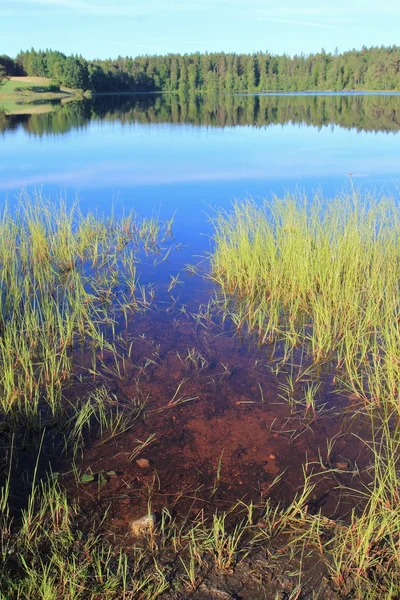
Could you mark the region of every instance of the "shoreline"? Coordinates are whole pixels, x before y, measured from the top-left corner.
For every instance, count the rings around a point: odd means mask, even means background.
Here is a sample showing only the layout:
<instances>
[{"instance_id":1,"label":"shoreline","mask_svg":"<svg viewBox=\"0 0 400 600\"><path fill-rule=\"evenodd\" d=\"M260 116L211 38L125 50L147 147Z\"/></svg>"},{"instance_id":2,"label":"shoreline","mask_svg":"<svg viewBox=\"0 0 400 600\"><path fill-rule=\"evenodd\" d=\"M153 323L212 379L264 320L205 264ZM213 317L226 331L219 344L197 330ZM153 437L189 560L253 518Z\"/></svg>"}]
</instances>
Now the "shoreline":
<instances>
[{"instance_id":1,"label":"shoreline","mask_svg":"<svg viewBox=\"0 0 400 600\"><path fill-rule=\"evenodd\" d=\"M396 96L400 96L400 91L384 91L362 90L325 91L314 91L310 90L285 92L286 91L262 91L258 92L238 91L231 92L221 91L217 91L197 90L185 92L173 91L168 90L164 91L141 91L119 92L92 92L90 97L105 96L154 95L184 95L188 96L197 94L204 95L243 96L331 96L352 96L365 95Z\"/></svg>"}]
</instances>

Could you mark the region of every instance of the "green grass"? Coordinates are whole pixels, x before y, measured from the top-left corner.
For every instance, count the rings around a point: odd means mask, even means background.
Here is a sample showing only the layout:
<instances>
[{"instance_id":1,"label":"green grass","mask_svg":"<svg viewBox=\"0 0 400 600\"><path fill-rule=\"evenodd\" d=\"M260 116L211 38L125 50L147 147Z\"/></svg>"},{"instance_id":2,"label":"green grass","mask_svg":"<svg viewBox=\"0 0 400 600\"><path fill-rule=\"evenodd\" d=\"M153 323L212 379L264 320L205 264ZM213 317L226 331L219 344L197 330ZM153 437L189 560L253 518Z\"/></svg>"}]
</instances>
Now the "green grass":
<instances>
[{"instance_id":1,"label":"green grass","mask_svg":"<svg viewBox=\"0 0 400 600\"><path fill-rule=\"evenodd\" d=\"M19 82L9 79L10 80L6 80L0 88L0 94L8 94L6 95L15 94L16 92L16 88L20 87L21 88L27 88L33 84L26 82L22 80Z\"/></svg>"},{"instance_id":2,"label":"green grass","mask_svg":"<svg viewBox=\"0 0 400 600\"><path fill-rule=\"evenodd\" d=\"M308 510L317 479L310 465L304 467L304 485L287 507L268 500L263 504L255 505L239 501L228 509L220 510L208 517L200 510L196 516L183 515L173 518L167 509L163 509L155 526L147 528L131 542L128 549L120 550L117 545L109 543L101 534L101 514L92 528L81 530L81 522L87 520L77 504L68 500L55 474L42 482L33 481L32 490L20 520L14 523L9 514L6 489L0 504L1 548L0 594L4 597L45 600L62 597L69 600L106 598L113 599L124 598L153 599L179 593L181 598L197 590L210 574L225 581L243 563L249 575L256 566L279 576L291 564L292 597L322 598L317 584L312 592L306 592L309 575L304 565L324 564L337 598L376 598L379 592L385 598L397 598L400 583L398 549L398 502L389 481L391 476L379 475L380 488L374 488L361 516L353 515L349 524L331 521L319 513L311 514ZM275 596L276 600L288 597L287 587ZM152 515L152 490L149 489L148 515ZM76 476L81 481L83 476L77 471Z\"/></svg>"},{"instance_id":3,"label":"green grass","mask_svg":"<svg viewBox=\"0 0 400 600\"><path fill-rule=\"evenodd\" d=\"M337 475L337 470L319 462L303 466L304 483L287 506L268 499L256 505L241 502L212 514L180 515L174 518L164 508L157 522L124 550L106 540L101 515L84 515L78 504L67 497L59 475L39 476L39 455L59 435L64 455L75 458L95 431L103 442L133 427L146 410L146 401L121 406L105 384L107 375L122 377L125 356L129 358L133 341L120 335L117 326L145 308L155 293L139 283L138 276L142 256L152 252L168 258L172 223L129 216L103 218L91 213L83 216L77 203L71 207L22 193L15 208L4 207L0 219L0 420L9 425L9 434L0 436L1 483L0 494L0 597L32 600L122 598L188 597L211 574L225 578L246 562L249 574L264 555L262 568L280 574L284 568L293 580L292 590L275 598L322 597L318 588L307 592L308 565L320 564L338 598L399 598L400 583L400 453L398 385L399 378L400 216L396 202L389 198L360 197L356 192L329 201L288 196L259 206L249 201L236 203L231 213L220 212L215 219L215 249L210 258L211 276L218 285L217 299L211 303L244 334L254 336L274 354L278 369L288 372L279 394L308 419L318 419L320 383L325 373L335 374L339 389L358 394L359 406L370 424L370 437L363 441L372 460L368 485L359 490L341 490L353 495L355 508L345 521L333 521L309 508L319 479ZM14 467L30 433L38 459L30 480L24 508L17 516L13 511L15 487ZM189 346L186 353L178 356L189 378L200 376L210 359ZM182 394L185 377L163 407L148 410L173 410L197 398ZM73 462L76 483L98 480L99 491L108 473L79 472ZM156 439L152 435L132 447L131 460ZM212 504L220 481L221 455L209 500ZM85 392L74 394L74 385L84 382ZM148 513L152 514L152 488L148 489ZM147 358L142 373L152 363ZM270 485L279 483L282 473Z\"/></svg>"},{"instance_id":4,"label":"green grass","mask_svg":"<svg viewBox=\"0 0 400 600\"><path fill-rule=\"evenodd\" d=\"M41 93L50 93L54 92L56 93L60 91L60 86L53 82L49 82L51 83L41 85L21 86L15 88L15 92L31 92L40 94Z\"/></svg>"},{"instance_id":5,"label":"green grass","mask_svg":"<svg viewBox=\"0 0 400 600\"><path fill-rule=\"evenodd\" d=\"M211 277L217 284L217 306L224 319L230 320L238 331L254 336L264 345L271 348L280 369L289 367L288 384L280 386L289 403L295 403L293 395L296 382L307 381L304 400L305 414L315 411L315 397L318 390L320 373L330 373L336 380L339 391L351 392L370 419L371 442L364 441L374 456L373 480L363 495L364 508L361 514L354 511L350 523L336 526L327 545L322 545L333 579L341 593L353 594L357 598L374 598L381 593L386 598L398 598L400 563L399 455L400 383L400 210L395 199L361 194L355 190L327 200L318 194L313 198L288 195L259 205L249 200L235 203L232 212L219 212L214 220L215 249L210 258ZM303 535L309 545L312 541L309 530Z\"/></svg>"},{"instance_id":6,"label":"green grass","mask_svg":"<svg viewBox=\"0 0 400 600\"><path fill-rule=\"evenodd\" d=\"M102 219L91 213L83 216L76 204L68 210L63 202L56 206L40 196L32 200L23 192L15 209L5 208L0 216L0 390L0 409L3 413L35 417L44 403L54 415L63 409L62 393L64 382L68 381L76 364L76 349L91 350L94 371L104 351L114 352L113 341L114 323L119 316L138 309L140 304L136 296L139 289L136 271L141 252L157 252L170 233L170 224L163 225L152 219L137 220L133 215L123 217Z\"/></svg>"},{"instance_id":7,"label":"green grass","mask_svg":"<svg viewBox=\"0 0 400 600\"><path fill-rule=\"evenodd\" d=\"M30 94L41 94L54 92L55 94L61 90L55 88L55 84L51 79L39 77L15 77L6 80L0 88L0 95L10 95L21 94L25 95Z\"/></svg>"},{"instance_id":8,"label":"green grass","mask_svg":"<svg viewBox=\"0 0 400 600\"><path fill-rule=\"evenodd\" d=\"M54 203L39 194L31 198L23 191L13 207L4 206L0 215L0 421L3 427L0 437L0 598L120 598L129 583L131 596L142 591L155 598L166 585L160 571L150 577L142 565L147 559L146 553L136 553L130 559L120 551L112 551L89 524L83 533L78 525L79 508L67 498L56 477L39 472L37 463L31 483L25 487L26 499L25 507L16 520L13 508L15 494L21 495L21 480L13 472L21 457L21 449L28 445L29 453L23 456L29 479L31 455L37 453L37 462L42 452L75 457L95 433L105 441L131 428L143 409L139 402L121 406L104 384L109 376L122 377L124 356L129 356L132 344L117 333L117 323L129 323L130 317L150 306L155 290L140 283L138 268L150 253L160 262L170 252L172 239L171 222L163 223L154 218L140 218L133 214L104 217L92 213L82 214L77 202L68 208L63 201Z\"/></svg>"},{"instance_id":9,"label":"green grass","mask_svg":"<svg viewBox=\"0 0 400 600\"><path fill-rule=\"evenodd\" d=\"M38 77L16 77L5 81L0 88L0 110L6 111L7 114L32 114L36 112L47 112L53 109L50 104L43 104L45 100L64 99L72 98L76 91L65 88L61 88L50 79Z\"/></svg>"},{"instance_id":10,"label":"green grass","mask_svg":"<svg viewBox=\"0 0 400 600\"><path fill-rule=\"evenodd\" d=\"M258 336L262 344L279 341L284 344L286 357L302 346L306 358L313 364L329 363L350 389L367 402L390 402L397 410L399 397L398 360L400 349L400 212L394 200L389 198L361 197L356 192L327 201L317 196L309 202L305 198L289 196L283 199L276 198L260 207L249 201L236 203L232 213L220 213L215 220L215 251L211 257L211 273L221 290L223 310L237 328Z\"/></svg>"},{"instance_id":11,"label":"green grass","mask_svg":"<svg viewBox=\"0 0 400 600\"><path fill-rule=\"evenodd\" d=\"M207 518L202 510L193 518L183 514L174 519L167 509L162 510L156 525L148 528L133 540L127 550L120 550L96 532L102 529L101 514L93 528L81 532L80 523L86 518L77 504L68 500L55 474L46 480L39 482L34 478L32 489L19 521L14 523L8 512L7 489L3 492L3 501L0 505L0 523L2 528L1 545L0 597L36 600L45 600L63 598L67 600L96 600L100 598L117 599L144 599L167 598L178 592L183 598L197 589L210 573L225 578L251 555L263 548L273 558L276 539L283 534L291 536L291 545L302 546L305 528L310 531L314 546L320 544L330 525L321 517L312 517L307 514L307 502L314 486L306 480L304 489L286 509L267 502L264 506L254 506L239 502L227 510L219 511ZM149 488L148 514L152 515L151 492ZM269 566L279 564L279 556L269 561Z\"/></svg>"}]
</instances>

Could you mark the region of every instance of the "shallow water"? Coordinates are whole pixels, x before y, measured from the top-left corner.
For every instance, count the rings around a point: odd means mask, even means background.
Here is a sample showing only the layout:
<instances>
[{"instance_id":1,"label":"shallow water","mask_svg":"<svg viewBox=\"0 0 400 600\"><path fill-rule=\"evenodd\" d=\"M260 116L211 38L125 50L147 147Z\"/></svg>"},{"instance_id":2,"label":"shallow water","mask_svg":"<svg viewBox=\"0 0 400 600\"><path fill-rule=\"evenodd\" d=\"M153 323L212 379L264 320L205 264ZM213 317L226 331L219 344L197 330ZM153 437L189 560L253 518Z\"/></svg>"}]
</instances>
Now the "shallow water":
<instances>
[{"instance_id":1,"label":"shallow water","mask_svg":"<svg viewBox=\"0 0 400 600\"><path fill-rule=\"evenodd\" d=\"M113 505L110 514L116 529L124 529L124 520L137 517L146 509L148 485L155 485L155 508L183 503L184 508L231 502L238 498L263 499L270 494L287 502L302 486L304 461L323 462L325 467L342 462L353 472L368 467L370 459L351 434L352 422L347 417L348 400L336 396L329 378L324 379L319 403L328 404L329 412L315 420L290 412L280 395L283 379L274 375L265 350L241 342L229 332L212 325L206 327L191 316L210 295L210 282L181 273L185 285L174 289L175 302L162 288L172 274L178 274L187 263L197 263L210 247L210 216L215 206L229 208L232 199L252 195L255 199L298 189L309 193L321 188L327 197L351 185L394 192L400 180L400 97L387 95L326 95L204 97L146 96L97 97L93 100L52 105L47 113L0 116L0 200L12 202L22 185L30 191L41 187L52 198L62 195L71 201L79 194L82 209L128 210L169 218L176 212L174 229L179 247L158 269L145 269L141 279L153 281L161 288L157 310L136 320L130 333L136 337L134 356L127 363L124 378L108 377L108 384L121 402L129 402L138 394L136 379L141 364L158 348L159 358L140 380L140 394L148 399L147 418L124 436L88 450L80 468L99 472L114 471L118 474L104 486L102 503ZM336 474L322 482L313 499L315 511L321 507L330 518L345 515L350 506L342 502L336 485L353 483L353 474ZM144 471L128 458L136 443L154 433L158 440L144 453L151 466ZM193 348L207 361L198 374L180 360ZM193 401L174 407L167 407L183 377L182 394ZM326 440L337 436L333 454L328 460ZM271 482L280 474L281 481L270 491Z\"/></svg>"},{"instance_id":2,"label":"shallow water","mask_svg":"<svg viewBox=\"0 0 400 600\"><path fill-rule=\"evenodd\" d=\"M193 319L175 310L169 315L161 311L149 313L134 321L134 350L122 378L109 379L110 389L124 407L141 400L145 405L144 413L131 431L107 441L96 442L87 450L79 467L82 472L93 473L117 472L104 485L101 496L97 497L98 479L89 484L77 485L72 476L64 480L72 495L80 498L89 513L107 510L107 529L110 534L124 537L132 521L147 513L150 494L152 510L159 514L166 508L174 516L195 515L202 511L207 515L216 509L227 510L239 500L259 506L268 499L286 505L303 490L305 474L319 474L307 508L313 513L320 510L329 519L346 519L354 505L354 498L347 497L342 486L357 488L370 481L367 472L372 458L362 443L353 434L363 435L367 429L361 418L353 419L353 403L343 396L337 396L331 378L325 376L318 396L316 414L308 414L302 405L291 411L282 396L286 373L283 368L277 376L272 369L264 348L258 349L214 325L198 327ZM189 349L205 359L198 371L186 359ZM133 458L136 448L152 435L154 440ZM141 370L147 357L154 361L145 371ZM145 469L137 463L139 457L149 462ZM304 387L296 385L296 395L300 399ZM183 401L173 406L173 397Z\"/></svg>"}]
</instances>

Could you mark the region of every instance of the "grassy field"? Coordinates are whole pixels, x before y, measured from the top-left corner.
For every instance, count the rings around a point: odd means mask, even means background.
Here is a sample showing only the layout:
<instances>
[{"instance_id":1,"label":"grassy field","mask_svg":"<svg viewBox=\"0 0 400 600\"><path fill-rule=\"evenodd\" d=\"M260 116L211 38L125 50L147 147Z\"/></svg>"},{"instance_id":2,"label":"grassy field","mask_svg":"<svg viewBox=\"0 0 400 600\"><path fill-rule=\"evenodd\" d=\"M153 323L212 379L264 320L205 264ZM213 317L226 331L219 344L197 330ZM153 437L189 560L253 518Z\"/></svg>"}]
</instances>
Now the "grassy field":
<instances>
[{"instance_id":1,"label":"grassy field","mask_svg":"<svg viewBox=\"0 0 400 600\"><path fill-rule=\"evenodd\" d=\"M29 77L12 77L4 83L0 90L0 96L6 95L8 96L18 94L29 95L33 95L47 93L45 90L54 83L51 79L39 77ZM75 91L68 88L60 87L60 92L55 92L63 95L72 93Z\"/></svg>"},{"instance_id":2,"label":"grassy field","mask_svg":"<svg viewBox=\"0 0 400 600\"><path fill-rule=\"evenodd\" d=\"M51 87L55 85L50 79L38 77L12 77L0 87L0 108L10 114L32 114L52 111L51 104L46 104L46 101L57 100L62 100L66 101L77 94L76 90L61 87L57 90Z\"/></svg>"}]
</instances>

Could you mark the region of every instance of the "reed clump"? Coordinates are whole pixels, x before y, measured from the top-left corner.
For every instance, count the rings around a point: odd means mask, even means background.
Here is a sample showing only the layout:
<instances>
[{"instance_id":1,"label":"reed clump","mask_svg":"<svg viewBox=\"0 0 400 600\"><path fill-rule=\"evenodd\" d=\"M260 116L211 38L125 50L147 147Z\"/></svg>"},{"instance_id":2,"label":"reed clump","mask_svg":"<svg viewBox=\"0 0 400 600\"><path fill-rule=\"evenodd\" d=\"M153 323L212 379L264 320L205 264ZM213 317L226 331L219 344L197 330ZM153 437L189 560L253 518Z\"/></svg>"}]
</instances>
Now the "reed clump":
<instances>
[{"instance_id":1,"label":"reed clump","mask_svg":"<svg viewBox=\"0 0 400 600\"><path fill-rule=\"evenodd\" d=\"M68 208L65 202L53 203L39 194L31 198L24 191L13 208L4 208L0 216L0 411L4 414L36 416L42 406L47 406L53 415L62 407L62 392L77 365L78 349L89 349L93 356L93 372L96 367L96 358L106 351L115 352L114 337L116 323L120 315L139 310L143 291L139 283L136 270L143 252L159 252L163 243L171 236L171 223L161 223L153 219L140 219L132 214L127 216L102 218L90 213L83 215L77 202Z\"/></svg>"},{"instance_id":2,"label":"reed clump","mask_svg":"<svg viewBox=\"0 0 400 600\"><path fill-rule=\"evenodd\" d=\"M211 275L218 284L223 313L232 320L236 327L257 334L262 343L279 341L283 343L286 357L300 346L312 364L328 362L351 390L366 401L389 402L400 411L400 372L398 359L400 351L400 210L394 199L361 194L354 190L328 201L318 194L311 200L305 197L288 195L282 199L276 197L259 205L249 200L236 202L231 213L220 211L214 220L215 249L211 256Z\"/></svg>"},{"instance_id":3,"label":"reed clump","mask_svg":"<svg viewBox=\"0 0 400 600\"><path fill-rule=\"evenodd\" d=\"M260 205L250 200L235 202L232 212L220 211L214 219L214 250L210 257L212 279L218 284L218 306L224 318L231 320L236 328L257 336L262 343L279 349L279 364L298 364L310 381L315 376L318 384L319 366L324 365L324 372L332 374L340 392L350 391L370 424L370 440L365 439L366 449L374 457L370 466L370 482L361 493L353 491L360 501L346 522L336 523L320 548L340 597L375 598L382 594L388 598L398 597L400 564L399 557L400 530L399 493L400 485L399 452L400 382L400 207L394 198L361 194L353 189L329 201L317 193L312 199L298 195L275 198ZM307 547L312 547L313 534L305 519L300 519L297 539Z\"/></svg>"}]
</instances>

